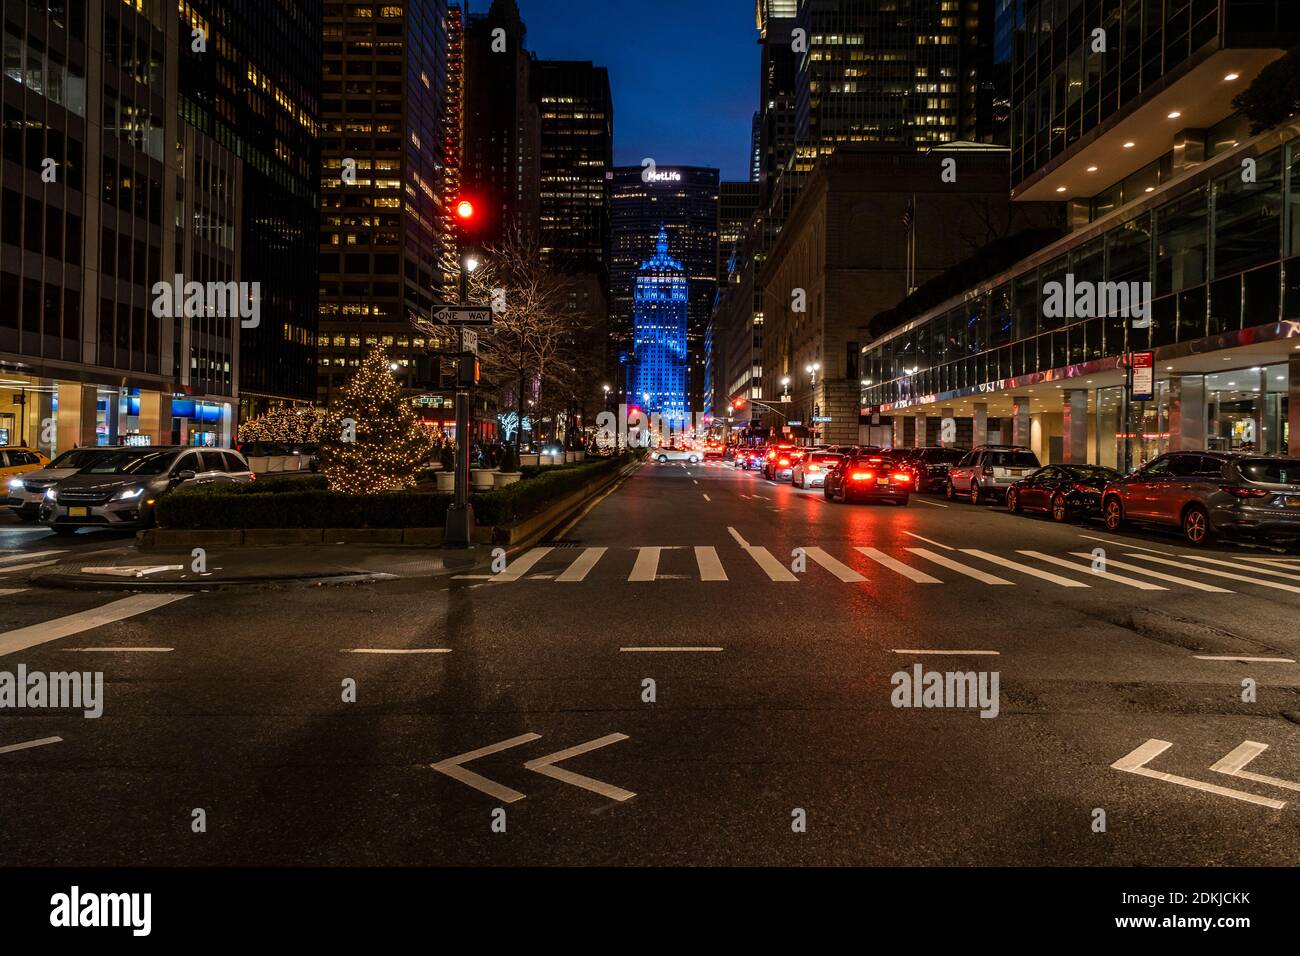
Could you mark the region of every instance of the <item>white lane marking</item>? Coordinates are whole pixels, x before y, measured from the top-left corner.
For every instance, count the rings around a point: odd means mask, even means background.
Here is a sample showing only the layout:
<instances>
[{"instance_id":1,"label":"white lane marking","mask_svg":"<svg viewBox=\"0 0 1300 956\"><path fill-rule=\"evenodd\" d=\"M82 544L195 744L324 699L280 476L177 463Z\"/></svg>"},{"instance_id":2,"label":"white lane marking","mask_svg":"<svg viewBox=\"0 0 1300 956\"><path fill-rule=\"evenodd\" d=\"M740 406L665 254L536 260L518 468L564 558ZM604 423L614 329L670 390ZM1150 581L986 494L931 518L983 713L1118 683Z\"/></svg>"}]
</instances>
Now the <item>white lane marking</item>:
<instances>
[{"instance_id":1,"label":"white lane marking","mask_svg":"<svg viewBox=\"0 0 1300 956\"><path fill-rule=\"evenodd\" d=\"M1080 533L1079 537L1104 543L1120 548L1145 551L1152 553L1164 555L1169 555L1172 553L1148 548L1141 547L1117 540L1099 537Z\"/></svg>"},{"instance_id":2,"label":"white lane marking","mask_svg":"<svg viewBox=\"0 0 1300 956\"><path fill-rule=\"evenodd\" d=\"M953 656L999 656L1001 652L990 650L953 650L931 649L892 649L891 652L902 655L930 655Z\"/></svg>"},{"instance_id":3,"label":"white lane marking","mask_svg":"<svg viewBox=\"0 0 1300 956\"><path fill-rule=\"evenodd\" d=\"M725 648L700 646L691 647L687 646L633 646L629 647L620 647L619 652L624 653L711 653L722 652Z\"/></svg>"},{"instance_id":4,"label":"white lane marking","mask_svg":"<svg viewBox=\"0 0 1300 956\"><path fill-rule=\"evenodd\" d=\"M867 547L857 547L856 550L887 568L908 578L916 583L931 584L943 584L941 580L928 574L903 563L875 548Z\"/></svg>"},{"instance_id":5,"label":"white lane marking","mask_svg":"<svg viewBox=\"0 0 1300 956\"><path fill-rule=\"evenodd\" d=\"M1244 770L1245 766L1265 751L1269 745L1253 741L1245 741L1210 768L1213 771L1271 785L1279 788L1300 791L1300 783Z\"/></svg>"},{"instance_id":6,"label":"white lane marking","mask_svg":"<svg viewBox=\"0 0 1300 956\"><path fill-rule=\"evenodd\" d=\"M904 533L912 537L945 550L949 551L956 550L953 548L940 542L929 539L908 531L904 531Z\"/></svg>"},{"instance_id":7,"label":"white lane marking","mask_svg":"<svg viewBox=\"0 0 1300 956\"><path fill-rule=\"evenodd\" d=\"M133 595L102 606L0 634L0 656L8 655L55 640L132 617L190 597L191 594L163 593Z\"/></svg>"},{"instance_id":8,"label":"white lane marking","mask_svg":"<svg viewBox=\"0 0 1300 956\"><path fill-rule=\"evenodd\" d=\"M14 752L41 746L62 742L63 738L56 736L41 738L10 745L0 746L0 754Z\"/></svg>"},{"instance_id":9,"label":"white lane marking","mask_svg":"<svg viewBox=\"0 0 1300 956\"><path fill-rule=\"evenodd\" d=\"M1271 556L1267 557L1248 556L1240 555L1242 560L1272 564L1282 564L1283 567L1290 567L1293 563L1300 562L1300 557Z\"/></svg>"},{"instance_id":10,"label":"white lane marking","mask_svg":"<svg viewBox=\"0 0 1300 956\"><path fill-rule=\"evenodd\" d=\"M1216 577L1248 583L1263 587L1287 591L1293 593L1300 593L1300 586L1284 584L1277 582L1261 580L1230 572L1216 570L1173 560L1142 554L1125 554L1130 558L1136 558Z\"/></svg>"},{"instance_id":11,"label":"white lane marking","mask_svg":"<svg viewBox=\"0 0 1300 956\"><path fill-rule=\"evenodd\" d=\"M36 569L58 563L58 559L52 559L47 561L21 564L0 568L0 574L5 574L14 573Z\"/></svg>"},{"instance_id":12,"label":"white lane marking","mask_svg":"<svg viewBox=\"0 0 1300 956\"><path fill-rule=\"evenodd\" d=\"M489 574L469 574L467 575L454 575L451 580L476 580L485 581L490 580L495 577L495 575Z\"/></svg>"},{"instance_id":13,"label":"white lane marking","mask_svg":"<svg viewBox=\"0 0 1300 956\"><path fill-rule=\"evenodd\" d=\"M1094 571L1089 567L1084 567L1060 557L1049 555L1033 550L1018 550L1017 553L1059 566L1090 574L1105 580L1113 581L1142 590L1153 591L1164 591L1168 588L1148 582L1112 573L1108 571Z\"/></svg>"},{"instance_id":14,"label":"white lane marking","mask_svg":"<svg viewBox=\"0 0 1300 956\"><path fill-rule=\"evenodd\" d=\"M550 546L531 549L508 564L505 570L493 576L491 580L495 582L515 582L524 576L528 571L553 550Z\"/></svg>"},{"instance_id":15,"label":"white lane marking","mask_svg":"<svg viewBox=\"0 0 1300 956\"><path fill-rule=\"evenodd\" d=\"M582 552L567 569L554 579L558 582L582 582L608 549L604 547L586 547Z\"/></svg>"},{"instance_id":16,"label":"white lane marking","mask_svg":"<svg viewBox=\"0 0 1300 956\"><path fill-rule=\"evenodd\" d=\"M990 585L1014 586L1012 582L965 565L923 548L907 548L908 551L942 566Z\"/></svg>"},{"instance_id":17,"label":"white lane marking","mask_svg":"<svg viewBox=\"0 0 1300 956\"><path fill-rule=\"evenodd\" d=\"M525 794L491 780L464 768L462 764L540 739L541 735L534 733L526 733L509 739L432 764L431 768L506 803L512 803L525 798Z\"/></svg>"},{"instance_id":18,"label":"white lane marking","mask_svg":"<svg viewBox=\"0 0 1300 956\"><path fill-rule=\"evenodd\" d=\"M748 548L749 544L734 527L728 526L727 530L738 544L743 548Z\"/></svg>"},{"instance_id":19,"label":"white lane marking","mask_svg":"<svg viewBox=\"0 0 1300 956\"><path fill-rule=\"evenodd\" d=\"M46 558L55 555L66 553L64 550L48 550L37 552L19 552L0 556L0 564L6 564L21 561Z\"/></svg>"},{"instance_id":20,"label":"white lane marking","mask_svg":"<svg viewBox=\"0 0 1300 956\"><path fill-rule=\"evenodd\" d=\"M627 580L631 582L637 582L652 581L656 579L662 547L637 547L638 555L633 568Z\"/></svg>"},{"instance_id":21,"label":"white lane marking","mask_svg":"<svg viewBox=\"0 0 1300 956\"><path fill-rule=\"evenodd\" d=\"M453 652L451 648L397 648L393 649L385 648L352 648L350 649L343 649L342 653L385 655L412 654L444 654Z\"/></svg>"},{"instance_id":22,"label":"white lane marking","mask_svg":"<svg viewBox=\"0 0 1300 956\"><path fill-rule=\"evenodd\" d=\"M184 570L185 566L181 564L174 565L140 566L92 566L80 568L81 573L94 575L126 577L142 577L166 571L179 570Z\"/></svg>"},{"instance_id":23,"label":"white lane marking","mask_svg":"<svg viewBox=\"0 0 1300 956\"><path fill-rule=\"evenodd\" d=\"M950 507L949 505L936 502L920 497L916 497L915 500L919 503L925 504L946 509Z\"/></svg>"},{"instance_id":24,"label":"white lane marking","mask_svg":"<svg viewBox=\"0 0 1300 956\"><path fill-rule=\"evenodd\" d=\"M127 647L111 646L91 647L84 647L62 648L63 652L106 653L158 653L175 651L173 647L149 646L141 646Z\"/></svg>"},{"instance_id":25,"label":"white lane marking","mask_svg":"<svg viewBox=\"0 0 1300 956\"><path fill-rule=\"evenodd\" d=\"M2 597L25 592L28 589L24 588L14 588L12 589L0 589L0 597Z\"/></svg>"},{"instance_id":26,"label":"white lane marking","mask_svg":"<svg viewBox=\"0 0 1300 956\"><path fill-rule=\"evenodd\" d=\"M819 547L809 547L804 549L806 555L823 568L845 583L858 583L867 581L868 579L850 567L837 560Z\"/></svg>"},{"instance_id":27,"label":"white lane marking","mask_svg":"<svg viewBox=\"0 0 1300 956\"><path fill-rule=\"evenodd\" d=\"M1300 574L1290 573L1271 568L1245 564L1196 555L1180 555L1187 559L1223 567L1227 567L1294 581L1300 581Z\"/></svg>"},{"instance_id":28,"label":"white lane marking","mask_svg":"<svg viewBox=\"0 0 1300 956\"><path fill-rule=\"evenodd\" d=\"M1176 775L1150 769L1145 765L1171 747L1171 742L1152 738L1121 759L1111 765L1112 769L1135 774L1218 795L1274 809L1283 809L1285 802Z\"/></svg>"},{"instance_id":29,"label":"white lane marking","mask_svg":"<svg viewBox=\"0 0 1300 956\"><path fill-rule=\"evenodd\" d=\"M703 497L705 501L707 501L711 502L711 498L710 497L707 493L703 493Z\"/></svg>"},{"instance_id":30,"label":"white lane marking","mask_svg":"<svg viewBox=\"0 0 1300 956\"><path fill-rule=\"evenodd\" d=\"M977 557L1003 567L1022 572L1036 578L1050 582L1066 588L1089 588L1087 584L1027 565L977 549L961 549L961 553Z\"/></svg>"},{"instance_id":31,"label":"white lane marking","mask_svg":"<svg viewBox=\"0 0 1300 956\"><path fill-rule=\"evenodd\" d=\"M553 765L560 762L629 738L623 733L613 733L603 737L529 761L524 764L525 768L568 784L582 788L620 802L625 801L635 796L635 793Z\"/></svg>"},{"instance_id":32,"label":"white lane marking","mask_svg":"<svg viewBox=\"0 0 1300 956\"><path fill-rule=\"evenodd\" d=\"M1212 593L1233 593L1231 590L1189 579L1160 572L1107 557L1106 562L1107 568L1115 567L1151 578L1181 585L1197 590ZM1093 555L1088 552L1070 552L1073 556L1087 560L1093 560Z\"/></svg>"},{"instance_id":33,"label":"white lane marking","mask_svg":"<svg viewBox=\"0 0 1300 956\"><path fill-rule=\"evenodd\" d=\"M1286 658L1230 655L1193 655L1194 659L1212 661L1225 661L1249 663L1297 663L1294 659Z\"/></svg>"},{"instance_id":34,"label":"white lane marking","mask_svg":"<svg viewBox=\"0 0 1300 956\"><path fill-rule=\"evenodd\" d=\"M764 546L748 546L744 548L773 582L798 582L798 577L772 555Z\"/></svg>"},{"instance_id":35,"label":"white lane marking","mask_svg":"<svg viewBox=\"0 0 1300 956\"><path fill-rule=\"evenodd\" d=\"M727 581L728 579L715 547L709 546L696 546L694 549L701 581Z\"/></svg>"}]
</instances>

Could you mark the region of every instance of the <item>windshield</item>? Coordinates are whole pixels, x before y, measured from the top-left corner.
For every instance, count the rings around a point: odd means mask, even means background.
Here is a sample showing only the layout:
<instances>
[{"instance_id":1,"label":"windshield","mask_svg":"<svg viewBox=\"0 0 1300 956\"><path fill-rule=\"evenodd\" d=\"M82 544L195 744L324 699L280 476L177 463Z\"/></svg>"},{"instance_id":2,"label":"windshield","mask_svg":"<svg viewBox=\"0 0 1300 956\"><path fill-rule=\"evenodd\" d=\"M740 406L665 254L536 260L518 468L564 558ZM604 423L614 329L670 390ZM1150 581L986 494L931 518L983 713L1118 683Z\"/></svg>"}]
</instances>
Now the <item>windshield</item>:
<instances>
[{"instance_id":1,"label":"windshield","mask_svg":"<svg viewBox=\"0 0 1300 956\"><path fill-rule=\"evenodd\" d=\"M1082 465L1069 465L1068 471L1077 477L1092 478L1106 478L1108 479L1118 477L1119 473L1113 469L1104 466Z\"/></svg>"},{"instance_id":2,"label":"windshield","mask_svg":"<svg viewBox=\"0 0 1300 956\"><path fill-rule=\"evenodd\" d=\"M809 461L819 463L837 461L842 457L840 455L832 453L822 453L818 452L809 456Z\"/></svg>"},{"instance_id":3,"label":"windshield","mask_svg":"<svg viewBox=\"0 0 1300 956\"><path fill-rule=\"evenodd\" d=\"M175 460L178 453L174 451L154 451L130 449L98 456L96 460L82 470L86 474L123 475L158 475L167 471Z\"/></svg>"},{"instance_id":4,"label":"windshield","mask_svg":"<svg viewBox=\"0 0 1300 956\"><path fill-rule=\"evenodd\" d=\"M1300 484L1300 459L1245 459L1238 464L1243 475L1250 481L1273 484Z\"/></svg>"},{"instance_id":5,"label":"windshield","mask_svg":"<svg viewBox=\"0 0 1300 956\"><path fill-rule=\"evenodd\" d=\"M52 461L48 467L58 469L81 469L106 452L93 448L79 448L67 451Z\"/></svg>"}]
</instances>

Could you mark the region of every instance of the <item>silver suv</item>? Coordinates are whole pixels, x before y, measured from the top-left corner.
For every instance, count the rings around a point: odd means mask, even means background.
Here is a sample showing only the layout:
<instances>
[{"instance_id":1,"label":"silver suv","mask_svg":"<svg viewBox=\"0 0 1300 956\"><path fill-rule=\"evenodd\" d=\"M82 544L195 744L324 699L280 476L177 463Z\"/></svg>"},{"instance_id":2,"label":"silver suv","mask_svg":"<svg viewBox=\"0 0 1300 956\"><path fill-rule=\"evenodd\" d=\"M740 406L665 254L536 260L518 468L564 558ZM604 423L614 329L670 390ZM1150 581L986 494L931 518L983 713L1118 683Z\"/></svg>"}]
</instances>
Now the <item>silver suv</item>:
<instances>
[{"instance_id":1,"label":"silver suv","mask_svg":"<svg viewBox=\"0 0 1300 956\"><path fill-rule=\"evenodd\" d=\"M980 445L971 450L960 462L950 468L946 492L948 498L966 497L972 504L979 504L986 496L1003 497L1010 486L1041 466L1036 456L1028 447L1009 445Z\"/></svg>"}]
</instances>

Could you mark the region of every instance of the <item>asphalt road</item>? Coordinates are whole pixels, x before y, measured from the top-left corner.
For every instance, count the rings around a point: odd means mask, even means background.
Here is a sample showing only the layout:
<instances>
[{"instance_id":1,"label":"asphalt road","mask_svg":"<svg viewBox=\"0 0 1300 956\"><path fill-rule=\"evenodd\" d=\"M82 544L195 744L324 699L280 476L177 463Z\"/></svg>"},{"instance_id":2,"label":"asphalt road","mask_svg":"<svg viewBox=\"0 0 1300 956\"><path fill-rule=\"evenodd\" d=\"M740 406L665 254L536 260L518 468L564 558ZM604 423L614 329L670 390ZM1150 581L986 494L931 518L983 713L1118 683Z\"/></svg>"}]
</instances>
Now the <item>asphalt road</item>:
<instances>
[{"instance_id":1,"label":"asphalt road","mask_svg":"<svg viewBox=\"0 0 1300 956\"><path fill-rule=\"evenodd\" d=\"M103 671L104 715L90 720L71 710L0 710L0 862L6 865L453 864L1296 864L1300 836L1300 559L1231 546L1194 552L1172 537L1142 530L1122 535L915 495L910 505L842 505L714 463L644 466L552 542L519 555L497 576L175 594L45 590L25 586L25 566L54 550L121 546L121 539L57 539L37 529L0 525L0 671ZM896 707L894 676L922 670L998 675L995 706Z\"/></svg>"}]
</instances>

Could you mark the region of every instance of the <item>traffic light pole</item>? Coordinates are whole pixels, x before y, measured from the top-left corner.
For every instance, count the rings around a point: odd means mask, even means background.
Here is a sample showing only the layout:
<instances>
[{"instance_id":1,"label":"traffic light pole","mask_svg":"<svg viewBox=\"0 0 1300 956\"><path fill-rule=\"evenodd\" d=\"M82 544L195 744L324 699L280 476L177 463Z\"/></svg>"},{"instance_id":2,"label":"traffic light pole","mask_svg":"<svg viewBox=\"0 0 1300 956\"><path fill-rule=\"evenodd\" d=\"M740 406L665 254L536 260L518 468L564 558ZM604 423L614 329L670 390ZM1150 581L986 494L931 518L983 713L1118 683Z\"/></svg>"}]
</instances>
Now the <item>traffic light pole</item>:
<instances>
[{"instance_id":1,"label":"traffic light pole","mask_svg":"<svg viewBox=\"0 0 1300 956\"><path fill-rule=\"evenodd\" d=\"M444 537L444 547L467 548L472 544L475 525L472 505L469 501L469 480L472 413L470 394L460 383L460 363L465 362L465 333L463 327L457 329L457 346L460 354L457 359L458 381L455 394L456 442L454 493L453 503L448 507ZM460 258L460 305L469 306L469 272L466 253L463 249Z\"/></svg>"}]
</instances>

